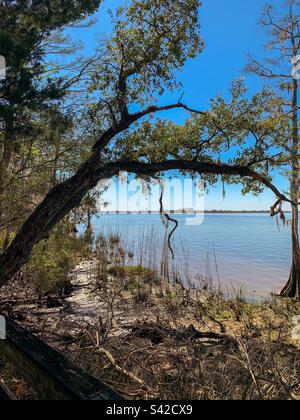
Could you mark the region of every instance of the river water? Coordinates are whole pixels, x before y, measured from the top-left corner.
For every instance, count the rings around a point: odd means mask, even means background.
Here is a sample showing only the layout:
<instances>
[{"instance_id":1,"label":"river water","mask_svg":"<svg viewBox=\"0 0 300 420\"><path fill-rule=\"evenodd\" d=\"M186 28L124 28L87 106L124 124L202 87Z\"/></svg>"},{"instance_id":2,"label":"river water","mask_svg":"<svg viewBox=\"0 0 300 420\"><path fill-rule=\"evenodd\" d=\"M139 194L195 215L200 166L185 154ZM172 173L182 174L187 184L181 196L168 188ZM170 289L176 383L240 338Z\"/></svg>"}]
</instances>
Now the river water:
<instances>
[{"instance_id":1,"label":"river water","mask_svg":"<svg viewBox=\"0 0 300 420\"><path fill-rule=\"evenodd\" d=\"M187 269L191 276L198 274L211 277L215 283L221 283L222 287L238 289L243 286L247 295L260 296L267 296L272 292L278 291L287 280L290 268L291 254L290 228L278 223L267 214L206 214L202 223L196 223L193 216L178 215L174 216L179 222L179 226L172 240L175 258L172 264L184 273L183 277L187 277ZM159 215L115 215L109 214L94 219L94 227L99 234L117 233L131 246L136 258L143 259L142 263L146 265L148 261L160 260L162 254L165 235L165 230Z\"/></svg>"}]
</instances>

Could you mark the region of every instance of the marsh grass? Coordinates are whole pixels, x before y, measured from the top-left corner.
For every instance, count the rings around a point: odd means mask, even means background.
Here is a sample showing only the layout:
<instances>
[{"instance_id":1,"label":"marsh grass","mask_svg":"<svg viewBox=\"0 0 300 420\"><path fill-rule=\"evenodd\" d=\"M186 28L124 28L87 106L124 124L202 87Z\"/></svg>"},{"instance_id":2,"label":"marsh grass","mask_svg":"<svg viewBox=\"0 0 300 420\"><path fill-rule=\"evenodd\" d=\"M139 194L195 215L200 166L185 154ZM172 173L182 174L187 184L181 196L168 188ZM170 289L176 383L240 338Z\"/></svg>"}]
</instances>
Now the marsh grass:
<instances>
[{"instance_id":1,"label":"marsh grass","mask_svg":"<svg viewBox=\"0 0 300 420\"><path fill-rule=\"evenodd\" d=\"M168 276L161 276L161 261L163 245L158 242L153 234L144 234L139 242L131 243L125 233L103 231L89 249L87 275L90 286L87 298L99 303L91 321L83 320L71 311L71 321L63 311L53 313L55 323L49 314L32 306L24 312L24 305L18 310L17 304L13 308L13 315L21 317L24 324L88 371L130 399L187 400L197 399L218 400L300 400L300 342L292 337L293 317L300 313L300 305L289 300L278 300L274 296L261 301L248 299L243 289L226 288L222 290L219 280L216 285L207 267L207 275L189 276L188 257L181 267L176 267L170 260Z\"/></svg>"},{"instance_id":2,"label":"marsh grass","mask_svg":"<svg viewBox=\"0 0 300 420\"><path fill-rule=\"evenodd\" d=\"M99 295L108 302L106 321L97 326L83 326L81 332L87 339L83 347L79 342L64 350L77 362L129 398L136 399L197 399L220 400L236 399L247 400L300 400L300 359L299 342L293 341L291 335L292 317L300 311L300 306L289 301L272 298L260 302L251 301L245 297L244 290L231 288L222 291L219 281L216 287L211 276L189 277L188 265L183 270L173 266L168 276L161 276L159 261L147 257L147 250L153 253L151 238L145 238L144 246L140 248L129 246L130 251L125 247L126 241L121 235L118 241L109 235L100 240L97 246L97 272L105 270L105 283L102 277L96 281ZM124 324L121 332L115 334L115 320L122 301L122 310L125 306ZM150 261L156 261L153 265L143 266Z\"/></svg>"}]
</instances>

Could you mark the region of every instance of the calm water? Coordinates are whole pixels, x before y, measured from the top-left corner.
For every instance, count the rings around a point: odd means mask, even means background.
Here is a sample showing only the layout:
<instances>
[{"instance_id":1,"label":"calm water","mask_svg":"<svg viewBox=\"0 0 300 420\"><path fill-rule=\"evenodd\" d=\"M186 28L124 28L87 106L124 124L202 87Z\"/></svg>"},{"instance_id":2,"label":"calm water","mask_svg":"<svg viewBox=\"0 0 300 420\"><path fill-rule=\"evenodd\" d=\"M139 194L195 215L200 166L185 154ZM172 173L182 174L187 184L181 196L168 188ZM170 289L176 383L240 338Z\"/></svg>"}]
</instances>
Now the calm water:
<instances>
[{"instance_id":1,"label":"calm water","mask_svg":"<svg viewBox=\"0 0 300 420\"><path fill-rule=\"evenodd\" d=\"M207 214L202 225L187 225L185 215L175 216L179 221L179 227L173 239L175 254L174 264L186 273L185 267L189 264L189 270L194 274L210 275L216 283L219 279L223 286L236 288L242 286L246 288L248 294L260 296L265 296L274 291L278 291L287 279L290 267L291 251L289 228L282 225L278 226L275 219L266 214ZM164 229L159 215L105 215L95 220L95 227L98 232L118 232L129 240L135 253L140 249L145 260L151 258L161 258L164 240Z\"/></svg>"}]
</instances>

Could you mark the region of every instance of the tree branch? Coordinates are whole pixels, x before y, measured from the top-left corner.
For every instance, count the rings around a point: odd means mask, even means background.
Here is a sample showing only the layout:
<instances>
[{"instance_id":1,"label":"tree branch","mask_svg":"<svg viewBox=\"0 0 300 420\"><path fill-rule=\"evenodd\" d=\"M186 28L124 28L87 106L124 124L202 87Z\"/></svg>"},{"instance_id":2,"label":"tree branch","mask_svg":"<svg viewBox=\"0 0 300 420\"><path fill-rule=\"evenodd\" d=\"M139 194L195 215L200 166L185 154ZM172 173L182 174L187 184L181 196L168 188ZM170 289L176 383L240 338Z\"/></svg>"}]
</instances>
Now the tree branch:
<instances>
[{"instance_id":1,"label":"tree branch","mask_svg":"<svg viewBox=\"0 0 300 420\"><path fill-rule=\"evenodd\" d=\"M101 172L104 170L116 174L119 172L126 171L138 175L153 175L162 172L173 170L183 170L195 172L201 174L211 174L233 176L238 176L242 178L250 178L264 185L274 193L277 198L283 201L291 203L291 200L278 190L278 189L269 179L248 167L249 166L233 165L229 165L224 163L206 162L179 160L164 160L166 161L149 163L131 161L127 161L110 163L101 168Z\"/></svg>"}]
</instances>

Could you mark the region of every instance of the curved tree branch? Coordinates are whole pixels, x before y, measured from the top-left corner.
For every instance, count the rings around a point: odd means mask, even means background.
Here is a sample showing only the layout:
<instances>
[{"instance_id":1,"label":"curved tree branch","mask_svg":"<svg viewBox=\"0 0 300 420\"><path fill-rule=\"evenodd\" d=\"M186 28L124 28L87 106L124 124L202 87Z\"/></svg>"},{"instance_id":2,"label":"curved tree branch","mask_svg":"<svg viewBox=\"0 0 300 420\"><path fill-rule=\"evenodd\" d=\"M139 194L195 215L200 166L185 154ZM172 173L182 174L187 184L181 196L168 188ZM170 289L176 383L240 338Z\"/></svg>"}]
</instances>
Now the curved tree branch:
<instances>
[{"instance_id":1,"label":"curved tree branch","mask_svg":"<svg viewBox=\"0 0 300 420\"><path fill-rule=\"evenodd\" d=\"M183 170L195 172L201 174L210 174L234 176L238 176L242 178L250 178L262 184L273 192L279 200L291 203L291 200L282 193L279 190L269 179L248 167L249 166L231 165L222 163L180 160L164 160L166 161L149 163L131 161L127 161L110 163L105 166L105 170L116 172L126 171L138 175L147 175L149 176L161 172L173 170Z\"/></svg>"},{"instance_id":2,"label":"curved tree branch","mask_svg":"<svg viewBox=\"0 0 300 420\"><path fill-rule=\"evenodd\" d=\"M273 191L277 198L283 201L290 202L290 200L284 195L267 179L258 173L247 167L235 165L229 165L220 163L179 160L167 160L162 162L150 163L145 163L133 161L120 162L116 162L100 165L97 153L95 151L92 155L73 177L52 189L40 205L33 212L23 226L10 246L0 258L0 287L4 285L28 260L34 246L49 235L51 231L70 211L79 206L82 200L88 191L95 187L100 180L107 179L117 175L121 171L125 171L139 175L151 175L162 172L172 170L183 170L196 172L200 174L204 173L234 176L247 177L251 178L261 183ZM104 137L105 141L108 141L109 134L105 132Z\"/></svg>"}]
</instances>

